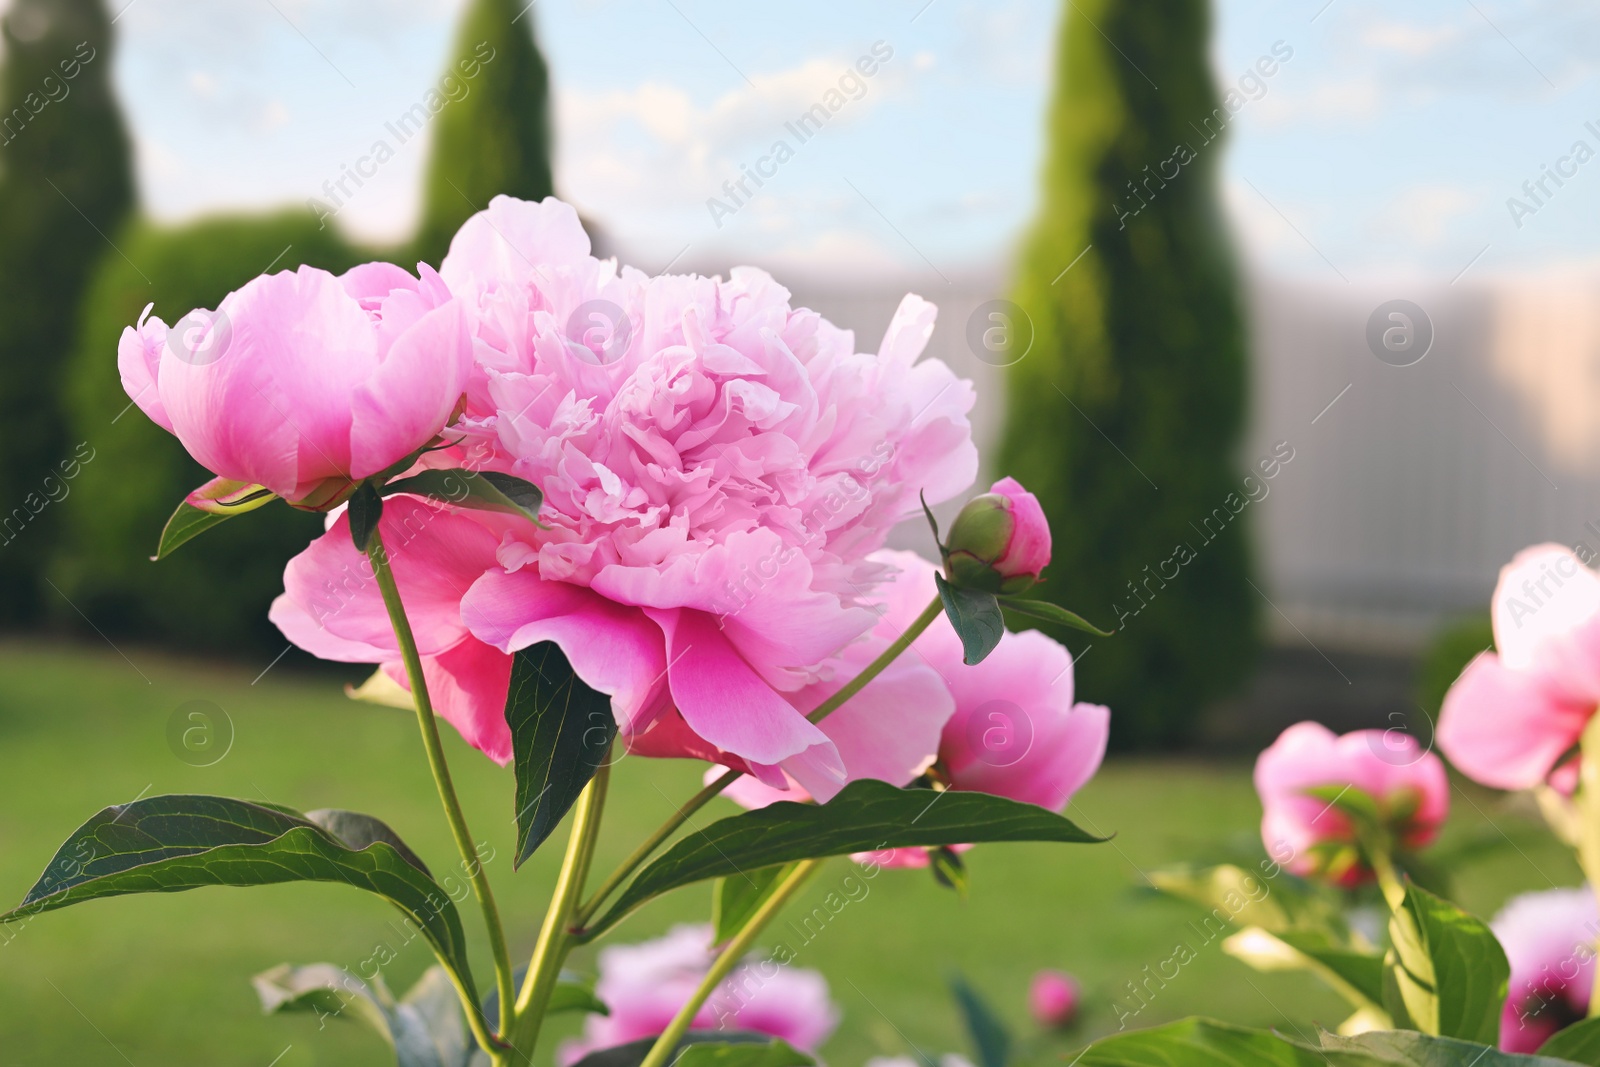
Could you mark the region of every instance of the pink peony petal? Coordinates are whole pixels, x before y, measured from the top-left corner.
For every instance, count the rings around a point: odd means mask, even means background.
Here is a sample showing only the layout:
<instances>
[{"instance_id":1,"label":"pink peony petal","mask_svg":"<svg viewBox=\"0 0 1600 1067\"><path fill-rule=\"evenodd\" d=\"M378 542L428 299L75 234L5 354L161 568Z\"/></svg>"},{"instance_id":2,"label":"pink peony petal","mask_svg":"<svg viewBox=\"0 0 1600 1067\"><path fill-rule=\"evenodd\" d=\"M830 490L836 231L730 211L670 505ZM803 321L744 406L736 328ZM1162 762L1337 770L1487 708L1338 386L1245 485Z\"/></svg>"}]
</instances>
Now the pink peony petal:
<instances>
[{"instance_id":1,"label":"pink peony petal","mask_svg":"<svg viewBox=\"0 0 1600 1067\"><path fill-rule=\"evenodd\" d=\"M1594 710L1593 703L1576 703L1556 692L1538 676L1508 668L1496 653L1482 653L1470 663L1445 697L1437 730L1439 748L1461 772L1483 784L1502 789L1531 788L1545 779L1561 756L1577 741Z\"/></svg>"},{"instance_id":2,"label":"pink peony petal","mask_svg":"<svg viewBox=\"0 0 1600 1067\"><path fill-rule=\"evenodd\" d=\"M350 475L360 479L378 473L437 435L454 416L469 373L472 350L465 317L459 305L451 303L430 311L395 341L371 375L353 394L350 433Z\"/></svg>"},{"instance_id":3,"label":"pink peony petal","mask_svg":"<svg viewBox=\"0 0 1600 1067\"><path fill-rule=\"evenodd\" d=\"M825 748L837 766L837 752L826 735L764 683L721 633L713 617L693 610L647 611L667 635L668 675L672 697L685 722L704 740L755 763L775 765L815 747Z\"/></svg>"},{"instance_id":4,"label":"pink peony petal","mask_svg":"<svg viewBox=\"0 0 1600 1067\"><path fill-rule=\"evenodd\" d=\"M666 687L665 640L660 628L640 611L614 603L586 589L566 583L545 581L526 568L512 573L493 567L477 579L461 604L461 616L476 637L505 652L513 652L546 640L558 644L580 678L589 686L610 696L619 727L626 736L644 730L658 710Z\"/></svg>"}]
</instances>

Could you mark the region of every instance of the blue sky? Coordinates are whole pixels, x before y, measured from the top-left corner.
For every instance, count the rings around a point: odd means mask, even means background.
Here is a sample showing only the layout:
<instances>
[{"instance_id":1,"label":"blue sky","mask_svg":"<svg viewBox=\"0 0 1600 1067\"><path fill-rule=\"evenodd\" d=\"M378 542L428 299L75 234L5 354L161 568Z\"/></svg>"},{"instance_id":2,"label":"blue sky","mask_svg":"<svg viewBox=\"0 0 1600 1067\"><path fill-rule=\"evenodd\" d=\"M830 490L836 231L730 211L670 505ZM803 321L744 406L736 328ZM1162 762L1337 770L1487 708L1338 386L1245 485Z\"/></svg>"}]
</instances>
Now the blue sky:
<instances>
[{"instance_id":1,"label":"blue sky","mask_svg":"<svg viewBox=\"0 0 1600 1067\"><path fill-rule=\"evenodd\" d=\"M736 258L857 273L896 269L957 273L1002 265L1034 208L1057 0L887 0L754 5L712 0L540 0L530 8L551 65L557 98L559 188L643 265ZM1231 83L1280 40L1294 52L1234 121L1224 163L1225 195L1246 255L1269 271L1327 278L1527 271L1590 258L1600 234L1600 157L1581 167L1516 226L1505 202L1583 140L1600 153L1596 68L1600 14L1580 0L1220 0L1213 54L1220 83ZM142 196L158 218L171 219L317 197L440 78L460 0L134 0L120 14L116 73L135 131ZM411 140L340 210L339 223L361 237L401 236L416 218L422 142ZM814 138L801 145L783 126L820 100L873 45L893 51ZM746 203L715 221L706 204L784 137L796 150Z\"/></svg>"}]
</instances>

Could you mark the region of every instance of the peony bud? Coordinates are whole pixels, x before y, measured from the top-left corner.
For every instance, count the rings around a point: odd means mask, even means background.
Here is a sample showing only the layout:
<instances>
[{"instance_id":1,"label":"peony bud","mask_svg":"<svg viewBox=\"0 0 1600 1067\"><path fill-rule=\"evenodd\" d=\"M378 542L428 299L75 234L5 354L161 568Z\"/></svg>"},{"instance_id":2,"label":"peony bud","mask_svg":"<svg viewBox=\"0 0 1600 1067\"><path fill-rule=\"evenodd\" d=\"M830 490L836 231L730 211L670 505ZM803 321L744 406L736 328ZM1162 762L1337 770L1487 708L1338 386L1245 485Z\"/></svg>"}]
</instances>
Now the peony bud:
<instances>
[{"instance_id":1,"label":"peony bud","mask_svg":"<svg viewBox=\"0 0 1600 1067\"><path fill-rule=\"evenodd\" d=\"M1040 970L1032 979L1029 996L1030 1010L1034 1018L1042 1027L1063 1028L1069 1026L1076 1020L1081 994L1080 987L1074 978L1064 972L1053 970Z\"/></svg>"},{"instance_id":2,"label":"peony bud","mask_svg":"<svg viewBox=\"0 0 1600 1067\"><path fill-rule=\"evenodd\" d=\"M947 578L954 585L1007 594L1022 592L1035 584L1050 558L1051 541L1048 523L1036 498L1009 476L995 483L990 492L971 499L959 512L951 528L948 543L944 548Z\"/></svg>"}]
</instances>

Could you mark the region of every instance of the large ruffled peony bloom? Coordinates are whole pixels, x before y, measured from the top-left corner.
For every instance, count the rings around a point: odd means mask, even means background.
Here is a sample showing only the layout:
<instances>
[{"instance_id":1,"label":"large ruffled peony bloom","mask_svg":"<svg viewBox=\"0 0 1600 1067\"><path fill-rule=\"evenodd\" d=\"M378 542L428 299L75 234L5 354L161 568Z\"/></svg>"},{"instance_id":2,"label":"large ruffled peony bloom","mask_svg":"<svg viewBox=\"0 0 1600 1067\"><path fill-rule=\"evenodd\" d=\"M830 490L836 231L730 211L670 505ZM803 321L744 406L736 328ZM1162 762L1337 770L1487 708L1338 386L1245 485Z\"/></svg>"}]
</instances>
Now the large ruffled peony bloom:
<instances>
[{"instance_id":1,"label":"large ruffled peony bloom","mask_svg":"<svg viewBox=\"0 0 1600 1067\"><path fill-rule=\"evenodd\" d=\"M557 1062L568 1066L591 1052L659 1035L688 1001L716 958L708 925L679 925L660 939L639 944L607 947L600 952L596 994L610 1009L610 1016L588 1015L582 1038L563 1043L557 1052ZM692 1028L752 1031L772 1035L804 1051L815 1052L836 1028L840 1015L829 995L827 983L818 972L779 964L776 960L749 961L733 971L695 1016Z\"/></svg>"},{"instance_id":2,"label":"large ruffled peony bloom","mask_svg":"<svg viewBox=\"0 0 1600 1067\"><path fill-rule=\"evenodd\" d=\"M125 391L153 421L175 434L195 459L223 479L261 485L290 501L320 506L358 480L379 473L429 443L455 415L468 381L472 348L463 311L435 272L423 265L421 280L389 263L367 263L339 277L311 267L259 277L225 297L215 312L193 311L171 330L146 308L137 326L123 330L117 362Z\"/></svg>"},{"instance_id":3,"label":"large ruffled peony bloom","mask_svg":"<svg viewBox=\"0 0 1600 1067\"><path fill-rule=\"evenodd\" d=\"M1375 802L1388 830L1398 847L1413 850L1431 843L1449 810L1449 784L1442 761L1407 735L1377 730L1361 730L1338 736L1320 724L1307 721L1290 726L1258 757L1253 778L1263 806L1262 837L1269 853L1278 856L1286 846L1292 853L1286 865L1295 875L1323 877L1342 884L1356 884L1371 876L1360 855L1355 826L1334 801L1342 790L1361 790ZM1311 794L1334 789L1333 798Z\"/></svg>"},{"instance_id":4,"label":"large ruffled peony bloom","mask_svg":"<svg viewBox=\"0 0 1600 1067\"><path fill-rule=\"evenodd\" d=\"M1515 1053L1533 1053L1558 1030L1586 1018L1595 969L1594 939L1600 934L1600 920L1593 892L1587 886L1575 889L1554 889L1520 895L1508 902L1490 924L1510 963L1509 992L1503 1008L1500 1031L1500 1049Z\"/></svg>"},{"instance_id":5,"label":"large ruffled peony bloom","mask_svg":"<svg viewBox=\"0 0 1600 1067\"><path fill-rule=\"evenodd\" d=\"M471 321L475 359L463 416L448 432L460 445L425 457L425 464L507 472L541 486L543 530L518 519L492 524L499 543L458 602L412 603L403 574L398 581L410 614L433 610L468 635L449 654L477 661L554 640L586 683L608 694L629 749L647 755L696 756L745 770L776 786L795 780L825 799L852 776L878 775L882 756L870 744L852 745L804 715L864 663L851 648L875 619L867 605L892 568L871 558L896 523L919 512L919 490L933 503L963 492L976 473L968 413L972 390L939 361L917 361L933 325L934 307L908 295L875 355L856 353L853 338L812 312L789 307L787 292L760 271L738 268L729 279L644 274L593 258L574 210L553 198L538 205L500 197L458 232L440 272ZM897 684L927 698L906 715L932 724L910 733L911 748L936 732L950 708L936 698L937 680L914 664L880 680L885 709ZM327 658L351 658L343 612L290 632L293 641ZM499 709L452 707L450 692L435 703L470 738L505 737ZM325 582L331 550L314 547L292 564L308 589ZM425 550L468 573L480 561L475 547ZM303 593L289 588L273 617L311 614ZM420 538L456 536L456 526L432 522ZM369 658L392 663L392 650L372 640ZM901 741L893 720L865 725Z\"/></svg>"},{"instance_id":6,"label":"large ruffled peony bloom","mask_svg":"<svg viewBox=\"0 0 1600 1067\"><path fill-rule=\"evenodd\" d=\"M918 771L937 762L936 774L953 789L986 792L1060 811L1096 771L1104 757L1109 731L1109 709L1075 701L1072 655L1066 648L1039 632L1005 633L996 649L980 665L965 665L960 640L946 617L939 617L895 663L923 664L935 670L954 708ZM897 572L894 581L883 589L879 620L866 644L851 651L866 661L903 633L936 593L934 565L912 552L880 551L872 560ZM741 778L726 793L745 806L756 807L782 799L805 799L804 783L792 780L782 787ZM920 849L894 849L869 854L873 862L889 866L926 866L926 853ZM854 706L853 700L819 724L826 730ZM914 774L902 774L896 784L905 784Z\"/></svg>"},{"instance_id":7,"label":"large ruffled peony bloom","mask_svg":"<svg viewBox=\"0 0 1600 1067\"><path fill-rule=\"evenodd\" d=\"M1438 729L1439 748L1462 773L1485 785L1505 789L1531 788L1549 778L1558 761L1575 745L1600 702L1600 576L1582 564L1570 549L1552 543L1525 548L1501 571L1491 604L1496 651L1480 653L1468 666L1444 698Z\"/></svg>"}]
</instances>

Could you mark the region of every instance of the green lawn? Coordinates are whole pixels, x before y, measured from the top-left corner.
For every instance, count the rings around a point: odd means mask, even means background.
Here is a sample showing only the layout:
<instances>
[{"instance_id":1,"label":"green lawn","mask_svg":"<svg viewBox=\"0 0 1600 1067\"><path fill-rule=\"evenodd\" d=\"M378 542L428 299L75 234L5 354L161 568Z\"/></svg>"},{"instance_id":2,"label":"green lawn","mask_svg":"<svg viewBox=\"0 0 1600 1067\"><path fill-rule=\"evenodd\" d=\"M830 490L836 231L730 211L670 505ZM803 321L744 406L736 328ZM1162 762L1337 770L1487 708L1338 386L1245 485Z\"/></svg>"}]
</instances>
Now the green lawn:
<instances>
[{"instance_id":1,"label":"green lawn","mask_svg":"<svg viewBox=\"0 0 1600 1067\"><path fill-rule=\"evenodd\" d=\"M922 872L885 871L800 952L796 963L825 973L845 1019L824 1053L832 1067L855 1067L871 1055L904 1053L909 1040L934 1051L964 1048L944 982L959 969L1031 1040L1023 998L1032 971L1054 965L1076 973L1087 986L1084 1036L1116 1029L1114 1001L1170 955L1198 911L1142 893L1139 870L1250 842L1259 815L1246 765L1125 759L1107 767L1067 814L1117 838L1099 846L986 846L968 854L972 898L964 902ZM144 650L0 644L0 901L19 901L65 835L100 807L144 794L199 792L263 798L304 809L334 806L369 812L387 820L438 870L455 858L409 715L346 701L335 678L276 669L252 686L261 665L192 664ZM403 945L386 905L343 887L314 885L123 898L84 904L0 933L0 1067L362 1066L389 1063L378 1040L351 1023L261 1017L248 978L275 963L325 960L353 967L387 944L399 952L386 974L401 989L431 962L423 945ZM1338 1023L1342 1004L1299 975L1255 975L1212 944L1157 992L1135 1026L1206 1012L1249 1024ZM565 835L513 874L511 778L448 734L447 745L472 828L499 852L488 866L510 926L515 956L526 958ZM1485 856L1461 878L1461 902L1483 915L1516 890L1579 882L1565 851L1528 829L1528 816L1486 792L1457 790L1449 834L1475 834L1491 819L1518 843ZM627 759L617 766L598 867L607 868L699 782L699 765ZM169 717L191 699L225 708L236 730L231 751L212 767L193 767L175 757L166 740ZM630 920L613 935L635 941L708 913L708 892L692 886ZM812 882L793 910L807 913L853 871L836 859ZM1072 1038L1031 1044L1034 1059L1071 1047ZM474 945L479 982L491 985L482 941ZM704 817L734 810L721 800Z\"/></svg>"}]
</instances>

